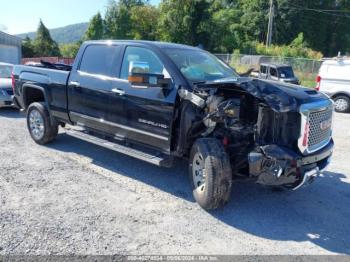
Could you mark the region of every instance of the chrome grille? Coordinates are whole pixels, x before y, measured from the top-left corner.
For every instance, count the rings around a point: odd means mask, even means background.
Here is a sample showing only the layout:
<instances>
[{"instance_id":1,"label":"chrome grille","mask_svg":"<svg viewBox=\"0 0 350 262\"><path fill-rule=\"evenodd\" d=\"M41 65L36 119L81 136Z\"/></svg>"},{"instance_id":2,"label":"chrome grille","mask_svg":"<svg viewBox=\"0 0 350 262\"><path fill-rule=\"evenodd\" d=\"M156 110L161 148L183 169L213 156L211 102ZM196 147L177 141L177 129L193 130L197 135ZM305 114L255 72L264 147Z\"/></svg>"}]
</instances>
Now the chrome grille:
<instances>
[{"instance_id":1,"label":"chrome grille","mask_svg":"<svg viewBox=\"0 0 350 262\"><path fill-rule=\"evenodd\" d=\"M312 150L317 149L317 147L322 147L326 141L327 142L328 142L331 136L331 125L327 126L326 128L322 128L322 123L329 121L331 121L333 112L332 108L327 109L322 111L310 112L309 117L309 127L310 127L309 131L308 148Z\"/></svg>"}]
</instances>

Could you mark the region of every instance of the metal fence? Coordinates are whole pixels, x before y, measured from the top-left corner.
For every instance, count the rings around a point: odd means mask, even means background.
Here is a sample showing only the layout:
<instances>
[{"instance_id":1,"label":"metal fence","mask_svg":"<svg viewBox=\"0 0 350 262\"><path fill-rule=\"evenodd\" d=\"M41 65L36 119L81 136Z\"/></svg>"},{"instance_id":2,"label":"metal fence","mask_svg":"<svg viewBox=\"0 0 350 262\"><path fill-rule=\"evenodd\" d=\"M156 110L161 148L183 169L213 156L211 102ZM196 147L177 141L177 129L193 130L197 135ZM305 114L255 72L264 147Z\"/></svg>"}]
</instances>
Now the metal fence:
<instances>
[{"instance_id":1,"label":"metal fence","mask_svg":"<svg viewBox=\"0 0 350 262\"><path fill-rule=\"evenodd\" d=\"M226 63L231 65L234 67L242 67L246 69L253 68L257 69L261 63L274 63L291 65L295 71L303 72L304 73L317 74L320 68L323 61L319 60L306 59L302 58L280 57L272 56L250 55L220 54L216 54L217 57Z\"/></svg>"},{"instance_id":2,"label":"metal fence","mask_svg":"<svg viewBox=\"0 0 350 262\"><path fill-rule=\"evenodd\" d=\"M24 64L28 62L36 62L40 63L41 61L42 60L46 62L55 63L61 63L69 65L72 65L74 62L74 58L55 57L36 57L34 58L22 58L21 63Z\"/></svg>"}]
</instances>

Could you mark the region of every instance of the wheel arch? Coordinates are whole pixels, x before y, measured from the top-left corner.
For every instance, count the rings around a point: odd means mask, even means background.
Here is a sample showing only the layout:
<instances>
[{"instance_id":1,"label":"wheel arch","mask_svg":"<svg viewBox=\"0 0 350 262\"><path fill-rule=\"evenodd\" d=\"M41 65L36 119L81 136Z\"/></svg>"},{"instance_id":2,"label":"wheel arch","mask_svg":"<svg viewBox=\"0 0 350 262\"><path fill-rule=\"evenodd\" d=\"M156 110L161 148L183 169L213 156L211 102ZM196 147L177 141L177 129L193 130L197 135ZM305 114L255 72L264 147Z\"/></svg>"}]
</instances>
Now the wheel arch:
<instances>
[{"instance_id":1,"label":"wheel arch","mask_svg":"<svg viewBox=\"0 0 350 262\"><path fill-rule=\"evenodd\" d=\"M350 93L343 91L339 92L338 92L331 95L331 97L332 99L340 96L345 96L349 98L350 100Z\"/></svg>"},{"instance_id":2,"label":"wheel arch","mask_svg":"<svg viewBox=\"0 0 350 262\"><path fill-rule=\"evenodd\" d=\"M198 136L194 136L194 130L198 131L202 122L202 118L192 103L188 101L184 101L179 104L175 127L176 125L178 128L175 133L172 144L172 149L176 151L176 155L183 157L184 156L188 156L193 145L195 141Z\"/></svg>"},{"instance_id":3,"label":"wheel arch","mask_svg":"<svg viewBox=\"0 0 350 262\"><path fill-rule=\"evenodd\" d=\"M40 86L31 84L24 84L23 87L23 103L26 110L32 102L44 102L47 107L48 105L48 96L44 88ZM33 96L35 97L30 97L30 94Z\"/></svg>"},{"instance_id":4,"label":"wheel arch","mask_svg":"<svg viewBox=\"0 0 350 262\"><path fill-rule=\"evenodd\" d=\"M51 122L52 123L54 123L54 119L52 116L50 109L49 101L49 97L44 87L32 84L24 84L23 87L23 101L24 109L27 110L30 105L31 104L35 102L40 102L44 103L48 110Z\"/></svg>"}]
</instances>

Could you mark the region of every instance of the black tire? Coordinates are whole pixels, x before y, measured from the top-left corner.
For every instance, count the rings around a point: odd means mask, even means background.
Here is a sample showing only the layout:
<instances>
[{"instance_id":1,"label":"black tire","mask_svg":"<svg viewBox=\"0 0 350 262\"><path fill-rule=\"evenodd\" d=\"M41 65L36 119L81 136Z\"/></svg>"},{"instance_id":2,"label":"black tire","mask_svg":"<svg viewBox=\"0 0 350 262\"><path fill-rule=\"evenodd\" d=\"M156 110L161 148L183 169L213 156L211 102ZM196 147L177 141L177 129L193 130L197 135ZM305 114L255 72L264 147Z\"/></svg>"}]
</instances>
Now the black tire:
<instances>
[{"instance_id":1,"label":"black tire","mask_svg":"<svg viewBox=\"0 0 350 262\"><path fill-rule=\"evenodd\" d=\"M337 112L344 113L349 112L350 108L350 98L348 96L342 95L340 95L333 98L335 105L335 111ZM341 100L342 104L338 106L337 105L338 101L339 103Z\"/></svg>"},{"instance_id":2,"label":"black tire","mask_svg":"<svg viewBox=\"0 0 350 262\"><path fill-rule=\"evenodd\" d=\"M229 158L224 147L218 140L210 138L205 138L203 139L198 139L194 144L190 153L189 166L189 174L191 183L193 190L193 195L197 203L203 208L207 210L215 209L224 206L230 199L232 183L232 172ZM206 176L201 180L205 181L204 187L198 184L198 175L195 170L198 163L194 162L201 156L203 160L203 169L202 173Z\"/></svg>"},{"instance_id":3,"label":"black tire","mask_svg":"<svg viewBox=\"0 0 350 262\"><path fill-rule=\"evenodd\" d=\"M33 140L38 144L43 145L52 142L56 137L58 133L58 124L56 123L52 123L48 110L44 103L43 103L36 102L31 104L28 108L27 113L27 126L30 134ZM38 113L42 118L43 130L42 135L36 135L34 130L31 127L31 114L35 114Z\"/></svg>"}]
</instances>

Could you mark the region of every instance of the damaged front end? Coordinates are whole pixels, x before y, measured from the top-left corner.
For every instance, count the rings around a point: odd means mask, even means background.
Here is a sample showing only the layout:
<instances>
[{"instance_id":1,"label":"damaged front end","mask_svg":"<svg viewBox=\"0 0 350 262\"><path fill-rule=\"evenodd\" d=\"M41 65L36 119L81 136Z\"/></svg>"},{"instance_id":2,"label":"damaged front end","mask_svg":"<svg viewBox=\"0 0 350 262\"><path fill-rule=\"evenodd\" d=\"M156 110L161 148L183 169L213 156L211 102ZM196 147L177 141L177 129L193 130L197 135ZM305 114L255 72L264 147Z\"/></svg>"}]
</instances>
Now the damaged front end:
<instances>
[{"instance_id":1,"label":"damaged front end","mask_svg":"<svg viewBox=\"0 0 350 262\"><path fill-rule=\"evenodd\" d=\"M191 103L182 114L190 117L182 117L186 123L187 128L182 129L182 144L191 144L197 137L212 137L222 141L230 158L233 174L255 179L257 183L269 186L281 186L296 189L313 181L328 165L333 149L333 142L331 138L331 125L333 106L329 99L314 90L246 78L231 80L221 80L208 83L197 84L192 91L180 89L179 94L180 98Z\"/></svg>"},{"instance_id":2,"label":"damaged front end","mask_svg":"<svg viewBox=\"0 0 350 262\"><path fill-rule=\"evenodd\" d=\"M293 189L297 189L304 185L311 183L316 177L320 175L330 162L330 158L332 154L333 144L333 140L328 145L320 151L312 155L305 157L287 148L275 145L270 145L258 147L248 154L249 170L250 176L257 178L257 183L269 186L282 186Z\"/></svg>"}]
</instances>

